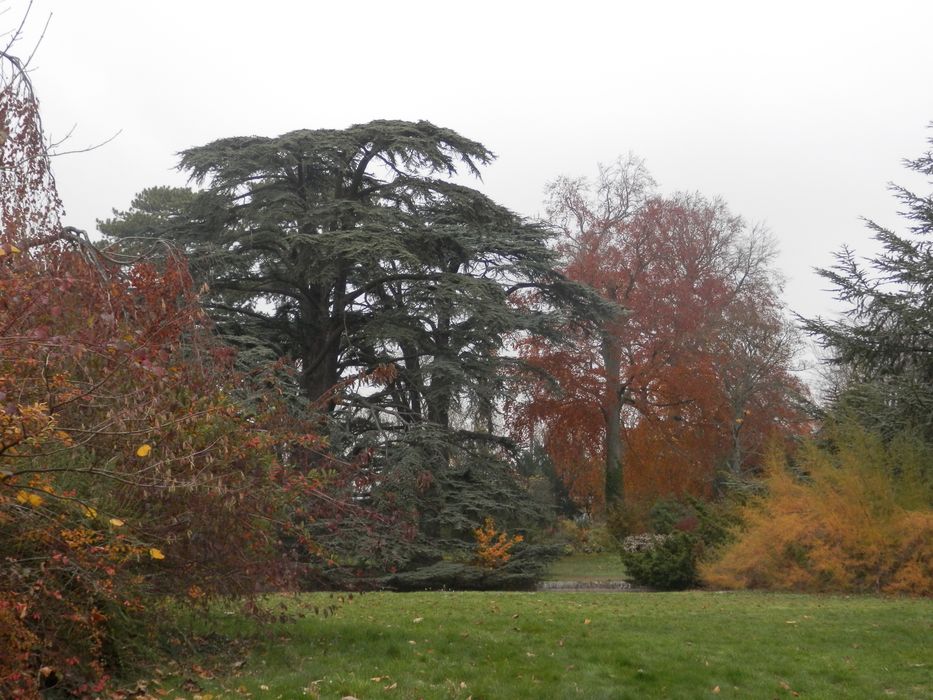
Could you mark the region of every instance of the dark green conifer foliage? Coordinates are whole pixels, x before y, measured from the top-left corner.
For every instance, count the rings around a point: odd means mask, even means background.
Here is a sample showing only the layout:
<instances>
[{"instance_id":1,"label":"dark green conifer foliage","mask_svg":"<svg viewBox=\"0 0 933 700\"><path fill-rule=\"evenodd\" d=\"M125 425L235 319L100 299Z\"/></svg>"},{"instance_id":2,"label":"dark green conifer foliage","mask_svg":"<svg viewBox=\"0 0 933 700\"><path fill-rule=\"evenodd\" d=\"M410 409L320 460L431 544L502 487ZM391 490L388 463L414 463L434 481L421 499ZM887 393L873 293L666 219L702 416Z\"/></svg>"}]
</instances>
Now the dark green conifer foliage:
<instances>
[{"instance_id":1,"label":"dark green conifer foliage","mask_svg":"<svg viewBox=\"0 0 933 700\"><path fill-rule=\"evenodd\" d=\"M804 328L831 352L830 361L841 368L842 374L833 404L838 411L855 414L860 423L890 436L907 428L920 431L928 441L933 441L933 195L920 196L903 187L892 185L891 189L903 208L901 213L909 223L909 233L898 234L871 221L866 222L883 251L863 262L847 247L836 255L836 265L817 272L831 283L838 299L849 305L845 315L839 320L803 319ZM933 180L933 149L915 160L905 162L908 168Z\"/></svg>"},{"instance_id":2,"label":"dark green conifer foliage","mask_svg":"<svg viewBox=\"0 0 933 700\"><path fill-rule=\"evenodd\" d=\"M604 303L556 274L545 228L525 221L476 190L451 180L461 171L474 176L495 157L485 146L427 122L377 121L340 130L299 130L275 138L245 137L223 139L182 153L180 166L201 189L152 188L138 195L131 208L99 224L102 231L127 249L144 250L148 238L169 238L189 252L195 274L209 286L205 302L221 332L251 360L287 357L295 363L300 386L290 388L331 417L334 447L348 457L368 453L372 480L367 497L388 510L412 512L421 533L417 546L392 558L434 560L439 550L462 544L487 514L506 524L522 509L508 443L494 434L494 406L511 359L501 353L509 333L551 333L555 313L582 318L602 314ZM515 304L517 295L533 288L536 304ZM353 381L362 374L375 379Z\"/></svg>"}]
</instances>

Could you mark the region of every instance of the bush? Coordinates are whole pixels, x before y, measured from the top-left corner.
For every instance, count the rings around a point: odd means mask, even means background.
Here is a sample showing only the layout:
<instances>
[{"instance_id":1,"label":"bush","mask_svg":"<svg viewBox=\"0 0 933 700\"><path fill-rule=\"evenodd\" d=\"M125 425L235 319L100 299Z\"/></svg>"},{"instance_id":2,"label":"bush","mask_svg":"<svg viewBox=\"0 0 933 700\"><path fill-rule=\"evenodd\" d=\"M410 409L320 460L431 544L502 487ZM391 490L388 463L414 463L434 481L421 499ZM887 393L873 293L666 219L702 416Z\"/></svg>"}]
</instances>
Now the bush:
<instances>
[{"instance_id":1,"label":"bush","mask_svg":"<svg viewBox=\"0 0 933 700\"><path fill-rule=\"evenodd\" d=\"M744 529L718 560L701 567L702 578L711 585L724 588L756 588L818 592L874 592L933 595L933 511L930 507L929 465L933 462L933 449L920 440L902 436L886 444L879 437L854 426L829 427L825 444L809 443L798 453L792 472L783 454L773 454L768 461L767 496L743 509Z\"/></svg>"},{"instance_id":2,"label":"bush","mask_svg":"<svg viewBox=\"0 0 933 700\"><path fill-rule=\"evenodd\" d=\"M629 575L635 583L662 590L681 590L697 584L697 572L696 561L699 542L695 536L683 532L671 535L656 535L651 543L641 547L637 546L623 547L621 556Z\"/></svg>"},{"instance_id":3,"label":"bush","mask_svg":"<svg viewBox=\"0 0 933 700\"><path fill-rule=\"evenodd\" d=\"M594 554L609 551L613 551L618 547L618 542L606 526L602 524L589 524L575 520L563 518L558 520L555 538L556 542L564 547L564 554Z\"/></svg>"},{"instance_id":4,"label":"bush","mask_svg":"<svg viewBox=\"0 0 933 700\"><path fill-rule=\"evenodd\" d=\"M664 590L686 589L699 583L697 576L698 562L716 548L726 542L736 519L728 503L712 504L693 498L682 501L674 499L659 499L649 508L630 507L623 512L620 508L611 519L611 527L618 532L631 527L628 523L635 521L635 514L647 521L651 532L626 536L622 541L622 557L630 577L635 583Z\"/></svg>"}]
</instances>

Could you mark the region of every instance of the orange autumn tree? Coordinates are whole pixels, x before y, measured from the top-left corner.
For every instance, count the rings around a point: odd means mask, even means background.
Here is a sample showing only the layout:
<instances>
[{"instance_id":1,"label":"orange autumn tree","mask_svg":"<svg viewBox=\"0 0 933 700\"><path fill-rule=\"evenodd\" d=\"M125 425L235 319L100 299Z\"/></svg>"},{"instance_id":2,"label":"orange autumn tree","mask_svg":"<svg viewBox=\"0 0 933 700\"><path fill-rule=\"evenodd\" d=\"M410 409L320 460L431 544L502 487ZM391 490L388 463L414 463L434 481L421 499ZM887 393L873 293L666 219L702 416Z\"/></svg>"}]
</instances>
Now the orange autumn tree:
<instances>
[{"instance_id":1,"label":"orange autumn tree","mask_svg":"<svg viewBox=\"0 0 933 700\"><path fill-rule=\"evenodd\" d=\"M632 159L601 170L597 183L562 178L550 185L548 213L559 234L564 274L597 290L606 299L618 305L617 317L596 327L568 323L562 344L533 336L517 344L521 358L550 376L551 381L532 381L510 408L515 433L527 440L540 438L577 504L597 511L614 502L676 494L710 495L720 477L738 478L755 464L766 436L800 419L790 397L801 389L788 372L794 340L781 316L778 284L769 266L774 252L761 230L749 228L720 201L689 194L666 198L652 194L654 184L641 162ZM769 334L751 333L750 328L769 328Z\"/></svg>"}]
</instances>

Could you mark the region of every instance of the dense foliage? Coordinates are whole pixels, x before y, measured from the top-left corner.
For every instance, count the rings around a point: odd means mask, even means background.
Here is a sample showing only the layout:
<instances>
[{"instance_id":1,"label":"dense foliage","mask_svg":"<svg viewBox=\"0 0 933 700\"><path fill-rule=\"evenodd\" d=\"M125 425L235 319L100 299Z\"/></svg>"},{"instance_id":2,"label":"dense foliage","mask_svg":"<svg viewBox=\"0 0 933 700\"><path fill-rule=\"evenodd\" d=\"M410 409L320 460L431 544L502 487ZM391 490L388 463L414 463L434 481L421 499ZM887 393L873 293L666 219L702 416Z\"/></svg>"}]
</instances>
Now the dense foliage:
<instances>
[{"instance_id":1,"label":"dense foliage","mask_svg":"<svg viewBox=\"0 0 933 700\"><path fill-rule=\"evenodd\" d=\"M183 258L167 249L158 265L102 254L79 232L64 226L30 82L12 59L14 73L0 92L0 346L0 647L0 696L33 698L40 688L53 687L81 696L100 692L110 675L121 670L129 637L147 634L148 625L128 621L143 616L163 594L198 603L219 595L241 595L290 585L306 567L283 557L283 536L315 546L294 520L295 504L326 514L333 501L321 491L325 480L337 480L300 457L322 447L309 422L295 420L273 393L260 402L245 402L264 381L261 372L251 378L234 371L232 350L216 342Z\"/></svg>"},{"instance_id":2,"label":"dense foliage","mask_svg":"<svg viewBox=\"0 0 933 700\"><path fill-rule=\"evenodd\" d=\"M704 580L715 587L868 593L879 592L933 596L933 482L930 477L933 449L918 438L902 435L887 443L856 425L840 425L827 430L828 445L811 442L804 446L790 465L778 451L769 460L766 496L750 503L743 514L743 527L735 543L727 547L721 558L701 569Z\"/></svg>"},{"instance_id":3,"label":"dense foliage","mask_svg":"<svg viewBox=\"0 0 933 700\"><path fill-rule=\"evenodd\" d=\"M141 250L153 240L170 240L187 250L196 276L207 284L205 306L226 339L246 351L240 357L247 364L262 356L290 361L299 375L298 386L283 388L326 411L332 448L346 459L367 462L355 495L383 512L399 517L406 536L387 549L360 538L347 549L349 557L406 569L438 561L444 551L469 556L473 531L488 516L513 524L536 517L523 494L509 441L496 434L496 401L512 359L501 352L510 333L552 334L552 316L574 303L581 315L599 310L582 307L587 294L554 271L554 255L545 244L546 229L523 221L479 192L450 180L460 167L474 175L494 157L483 145L426 122L377 121L340 130L301 130L273 138L229 138L183 152L180 166L205 188L196 192L158 188L142 192L127 211L100 225L125 250ZM518 293L531 287L549 301L550 314L513 303Z\"/></svg>"}]
</instances>

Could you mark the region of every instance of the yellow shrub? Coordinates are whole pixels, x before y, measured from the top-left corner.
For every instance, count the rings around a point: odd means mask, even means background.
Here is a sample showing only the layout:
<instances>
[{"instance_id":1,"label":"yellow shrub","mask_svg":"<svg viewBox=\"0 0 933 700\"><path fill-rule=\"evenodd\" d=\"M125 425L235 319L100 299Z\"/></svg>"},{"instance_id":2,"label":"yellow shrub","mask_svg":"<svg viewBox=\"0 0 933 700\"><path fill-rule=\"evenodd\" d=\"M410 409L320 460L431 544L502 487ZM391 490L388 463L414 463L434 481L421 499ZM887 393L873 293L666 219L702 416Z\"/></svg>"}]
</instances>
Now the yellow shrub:
<instances>
[{"instance_id":1,"label":"yellow shrub","mask_svg":"<svg viewBox=\"0 0 933 700\"><path fill-rule=\"evenodd\" d=\"M851 426L833 428L833 450L808 443L796 457L796 476L787 467L785 455L773 453L768 461L768 496L748 506L743 513L743 529L718 560L701 567L701 577L709 585L722 588L761 588L781 590L894 593L930 596L933 592L933 511L930 506L928 476L932 451L922 444L904 437L886 446L876 437Z\"/></svg>"}]
</instances>

